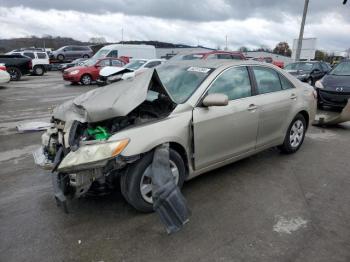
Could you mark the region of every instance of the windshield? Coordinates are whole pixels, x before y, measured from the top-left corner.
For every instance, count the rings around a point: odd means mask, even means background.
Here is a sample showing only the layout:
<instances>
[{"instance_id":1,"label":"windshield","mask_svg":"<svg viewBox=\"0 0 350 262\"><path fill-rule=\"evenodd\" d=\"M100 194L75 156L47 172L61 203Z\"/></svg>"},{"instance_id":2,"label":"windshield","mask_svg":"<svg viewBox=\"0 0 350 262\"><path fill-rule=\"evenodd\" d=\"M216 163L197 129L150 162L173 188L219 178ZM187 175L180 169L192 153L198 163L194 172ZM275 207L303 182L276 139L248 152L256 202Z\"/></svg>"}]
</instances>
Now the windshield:
<instances>
[{"instance_id":1,"label":"windshield","mask_svg":"<svg viewBox=\"0 0 350 262\"><path fill-rule=\"evenodd\" d=\"M283 69L288 70L298 70L307 71L311 71L313 67L313 63L293 63L288 65Z\"/></svg>"},{"instance_id":2,"label":"windshield","mask_svg":"<svg viewBox=\"0 0 350 262\"><path fill-rule=\"evenodd\" d=\"M170 59L173 61L190 60L197 60L202 59L204 55L202 54L189 54L185 55L177 55Z\"/></svg>"},{"instance_id":3,"label":"windshield","mask_svg":"<svg viewBox=\"0 0 350 262\"><path fill-rule=\"evenodd\" d=\"M102 58L106 57L106 55L111 51L106 49L102 49L98 51L93 57L94 58L99 59L97 58Z\"/></svg>"},{"instance_id":4,"label":"windshield","mask_svg":"<svg viewBox=\"0 0 350 262\"><path fill-rule=\"evenodd\" d=\"M173 100L177 103L184 103L194 92L199 86L208 76L214 69L209 68L199 67L193 67L186 65L165 65L158 68L157 69L158 74L162 83L169 93Z\"/></svg>"},{"instance_id":5,"label":"windshield","mask_svg":"<svg viewBox=\"0 0 350 262\"><path fill-rule=\"evenodd\" d=\"M328 74L332 75L343 76L350 76L350 62L343 62L339 64Z\"/></svg>"},{"instance_id":6,"label":"windshield","mask_svg":"<svg viewBox=\"0 0 350 262\"><path fill-rule=\"evenodd\" d=\"M137 61L133 61L126 65L125 68L133 70L137 70L138 69L148 61L142 60L135 60Z\"/></svg>"},{"instance_id":7,"label":"windshield","mask_svg":"<svg viewBox=\"0 0 350 262\"><path fill-rule=\"evenodd\" d=\"M95 65L98 60L98 59L91 58L85 61L84 62L82 65L87 66L91 66Z\"/></svg>"}]
</instances>

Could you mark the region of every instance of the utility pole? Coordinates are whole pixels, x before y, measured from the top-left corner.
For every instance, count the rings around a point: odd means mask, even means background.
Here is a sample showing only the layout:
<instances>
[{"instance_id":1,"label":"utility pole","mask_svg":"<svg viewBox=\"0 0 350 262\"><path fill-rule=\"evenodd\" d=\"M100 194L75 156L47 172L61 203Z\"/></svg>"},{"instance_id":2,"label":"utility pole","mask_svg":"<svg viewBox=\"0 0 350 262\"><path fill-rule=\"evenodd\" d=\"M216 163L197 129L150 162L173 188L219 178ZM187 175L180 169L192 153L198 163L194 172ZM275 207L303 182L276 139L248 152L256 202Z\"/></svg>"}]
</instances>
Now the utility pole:
<instances>
[{"instance_id":1,"label":"utility pole","mask_svg":"<svg viewBox=\"0 0 350 262\"><path fill-rule=\"evenodd\" d=\"M228 42L228 38L226 34L225 47L226 52L228 49L228 45L227 47Z\"/></svg>"},{"instance_id":2,"label":"utility pole","mask_svg":"<svg viewBox=\"0 0 350 262\"><path fill-rule=\"evenodd\" d=\"M122 26L121 33L121 40L122 38L121 42L123 45L124 40L123 42L123 37L124 31Z\"/></svg>"},{"instance_id":3,"label":"utility pole","mask_svg":"<svg viewBox=\"0 0 350 262\"><path fill-rule=\"evenodd\" d=\"M298 61L300 60L301 49L302 47L302 43L304 32L305 23L308 9L309 1L310 0L305 0L303 15L301 24L299 36L297 48L296 52L296 56L295 60Z\"/></svg>"}]
</instances>

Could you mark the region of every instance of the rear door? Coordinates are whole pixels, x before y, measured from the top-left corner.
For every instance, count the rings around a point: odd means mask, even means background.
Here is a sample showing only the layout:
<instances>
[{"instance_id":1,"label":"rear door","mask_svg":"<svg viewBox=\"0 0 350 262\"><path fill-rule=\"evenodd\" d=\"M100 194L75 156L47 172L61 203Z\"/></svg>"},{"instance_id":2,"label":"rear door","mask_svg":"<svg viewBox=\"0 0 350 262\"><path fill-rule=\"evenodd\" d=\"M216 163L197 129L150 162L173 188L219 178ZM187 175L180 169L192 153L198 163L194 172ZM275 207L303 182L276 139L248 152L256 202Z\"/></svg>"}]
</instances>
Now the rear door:
<instances>
[{"instance_id":1,"label":"rear door","mask_svg":"<svg viewBox=\"0 0 350 262\"><path fill-rule=\"evenodd\" d=\"M219 75L213 82L207 92L208 94L213 93L222 93L228 95L229 101L228 106L219 106L207 107L197 106L193 112L194 151L195 169L201 169L216 163L244 153L253 150L255 146L258 124L258 113L255 107L254 97L252 97L252 86L250 80L248 69L243 66L241 67L233 67L226 70Z\"/></svg>"},{"instance_id":2,"label":"rear door","mask_svg":"<svg viewBox=\"0 0 350 262\"><path fill-rule=\"evenodd\" d=\"M255 83L257 91L256 102L259 112L259 125L257 139L257 148L272 144L280 141L281 137L285 135L285 131L289 124L294 113L292 109L298 98L295 87L282 75L273 69L268 67L258 66L252 66L252 72L254 73Z\"/></svg>"}]
</instances>

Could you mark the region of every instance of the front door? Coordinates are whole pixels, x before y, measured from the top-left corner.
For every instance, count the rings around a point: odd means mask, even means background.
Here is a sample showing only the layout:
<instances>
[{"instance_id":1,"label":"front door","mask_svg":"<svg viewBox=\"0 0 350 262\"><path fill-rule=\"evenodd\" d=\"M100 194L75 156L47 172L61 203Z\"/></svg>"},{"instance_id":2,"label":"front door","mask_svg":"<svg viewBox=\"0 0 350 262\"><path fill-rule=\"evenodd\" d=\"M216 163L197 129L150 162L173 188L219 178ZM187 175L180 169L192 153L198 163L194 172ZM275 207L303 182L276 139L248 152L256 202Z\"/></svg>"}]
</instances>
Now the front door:
<instances>
[{"instance_id":1,"label":"front door","mask_svg":"<svg viewBox=\"0 0 350 262\"><path fill-rule=\"evenodd\" d=\"M194 157L196 170L203 168L249 151L254 150L255 146L258 126L258 112L255 106L248 72L247 67L233 67L226 70L215 79L207 93L222 93L228 96L229 102L227 106L219 106L207 107L199 106L194 109L193 114Z\"/></svg>"}]
</instances>

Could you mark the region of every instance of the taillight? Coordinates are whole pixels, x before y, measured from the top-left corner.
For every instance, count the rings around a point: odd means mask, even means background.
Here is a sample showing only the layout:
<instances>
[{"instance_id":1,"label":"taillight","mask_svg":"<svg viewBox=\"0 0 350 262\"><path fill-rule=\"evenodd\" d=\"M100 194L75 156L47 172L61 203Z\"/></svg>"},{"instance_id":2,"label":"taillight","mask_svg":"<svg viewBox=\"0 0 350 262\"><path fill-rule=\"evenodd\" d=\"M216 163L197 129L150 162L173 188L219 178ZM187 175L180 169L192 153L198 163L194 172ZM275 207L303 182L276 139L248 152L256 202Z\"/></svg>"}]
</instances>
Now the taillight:
<instances>
[{"instance_id":1,"label":"taillight","mask_svg":"<svg viewBox=\"0 0 350 262\"><path fill-rule=\"evenodd\" d=\"M32 69L32 60L30 60L28 64L28 68L31 69Z\"/></svg>"}]
</instances>

